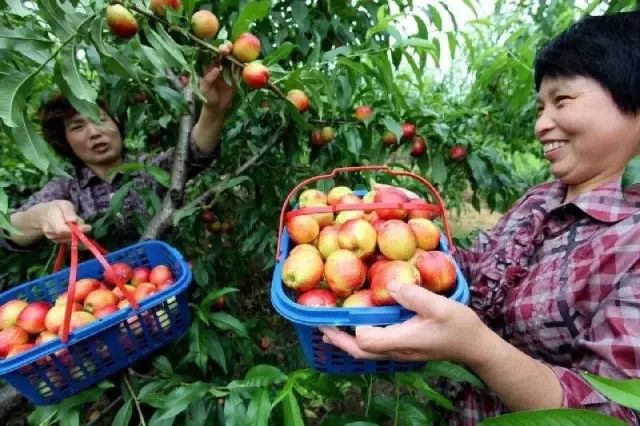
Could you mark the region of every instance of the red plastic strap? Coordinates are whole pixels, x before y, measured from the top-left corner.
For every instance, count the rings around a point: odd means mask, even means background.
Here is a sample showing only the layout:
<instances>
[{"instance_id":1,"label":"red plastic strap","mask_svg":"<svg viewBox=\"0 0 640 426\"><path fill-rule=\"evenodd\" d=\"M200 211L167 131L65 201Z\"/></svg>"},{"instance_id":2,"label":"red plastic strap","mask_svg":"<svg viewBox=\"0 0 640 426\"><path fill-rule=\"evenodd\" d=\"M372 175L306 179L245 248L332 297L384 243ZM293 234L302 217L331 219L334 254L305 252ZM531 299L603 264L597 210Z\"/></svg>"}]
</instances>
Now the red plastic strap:
<instances>
[{"instance_id":1,"label":"red plastic strap","mask_svg":"<svg viewBox=\"0 0 640 426\"><path fill-rule=\"evenodd\" d=\"M59 246L58 252L55 260L53 268L53 272L57 272L62 268L64 261L65 253L67 249L67 244L65 243L60 243Z\"/></svg>"},{"instance_id":2,"label":"red plastic strap","mask_svg":"<svg viewBox=\"0 0 640 426\"><path fill-rule=\"evenodd\" d=\"M74 308L75 288L77 276L78 260L78 238L72 230L71 235L71 255L70 266L69 283L67 293L67 303L65 309L65 313L62 331L61 340L64 344L68 341L69 329L72 310Z\"/></svg>"},{"instance_id":3,"label":"red plastic strap","mask_svg":"<svg viewBox=\"0 0 640 426\"><path fill-rule=\"evenodd\" d=\"M71 315L74 303L75 293L75 287L77 279L78 261L78 241L82 242L92 253L105 269L105 273L111 270L111 275L116 277L116 284L121 290L133 308L137 309L139 305L130 291L124 287L124 282L118 279L112 268L104 256L106 250L96 242L86 237L74 222L69 221L68 225L71 231L71 253L69 283L67 293L67 300L61 338L62 342L66 343L68 339ZM66 248L66 244L62 243L60 247L54 268L61 266Z\"/></svg>"},{"instance_id":4,"label":"red plastic strap","mask_svg":"<svg viewBox=\"0 0 640 426\"><path fill-rule=\"evenodd\" d=\"M331 206L321 206L307 207L290 211L286 213L286 219L287 221L296 216L321 213L334 213L342 211L351 211L360 210L367 211L385 209L393 209L414 210L427 211L439 214L442 214L442 208L436 205L424 202L418 203L415 202L411 203L399 203L378 202L374 203L348 204L338 204Z\"/></svg>"}]
</instances>

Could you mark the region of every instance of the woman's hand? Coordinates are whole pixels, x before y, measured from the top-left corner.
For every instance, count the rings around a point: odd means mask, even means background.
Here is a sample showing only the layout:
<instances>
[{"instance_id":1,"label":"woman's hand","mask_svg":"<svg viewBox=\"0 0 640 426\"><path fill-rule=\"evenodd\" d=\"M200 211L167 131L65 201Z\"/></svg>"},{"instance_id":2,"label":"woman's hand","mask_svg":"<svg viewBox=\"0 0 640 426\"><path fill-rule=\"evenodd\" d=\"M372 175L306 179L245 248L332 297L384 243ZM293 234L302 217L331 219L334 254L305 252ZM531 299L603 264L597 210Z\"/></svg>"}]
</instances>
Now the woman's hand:
<instances>
[{"instance_id":1,"label":"woman's hand","mask_svg":"<svg viewBox=\"0 0 640 426\"><path fill-rule=\"evenodd\" d=\"M223 113L228 109L232 102L236 89L235 83L229 84L224 80L223 69L222 65L211 64L200 79L200 90L206 100L205 107L212 112Z\"/></svg>"},{"instance_id":2,"label":"woman's hand","mask_svg":"<svg viewBox=\"0 0 640 426\"><path fill-rule=\"evenodd\" d=\"M469 307L429 291L415 284L389 283L388 289L399 304L412 311L416 312L416 316L404 322L384 327L360 326L355 329L355 337L334 328L321 327L326 342L336 346L358 359L392 359L402 361L447 360L471 365L484 362L482 358L490 351L484 350L483 340L489 330Z\"/></svg>"},{"instance_id":3,"label":"woman's hand","mask_svg":"<svg viewBox=\"0 0 640 426\"><path fill-rule=\"evenodd\" d=\"M91 226L84 223L83 219L77 216L74 205L70 202L66 200L55 200L48 203L44 204L40 214L40 224L43 235L48 239L55 243L69 242L71 236L71 232L67 221L72 221L79 225L79 229L84 233L91 231Z\"/></svg>"}]
</instances>

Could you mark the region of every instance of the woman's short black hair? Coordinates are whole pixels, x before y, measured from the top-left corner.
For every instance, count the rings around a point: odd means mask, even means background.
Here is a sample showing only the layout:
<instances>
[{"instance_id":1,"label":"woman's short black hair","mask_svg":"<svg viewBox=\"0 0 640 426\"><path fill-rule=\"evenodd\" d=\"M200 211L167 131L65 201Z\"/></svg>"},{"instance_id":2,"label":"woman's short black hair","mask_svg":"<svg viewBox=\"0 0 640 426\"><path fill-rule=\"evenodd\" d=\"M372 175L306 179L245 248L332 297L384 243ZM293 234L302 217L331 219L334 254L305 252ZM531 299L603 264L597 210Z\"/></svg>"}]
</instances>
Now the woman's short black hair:
<instances>
[{"instance_id":1,"label":"woman's short black hair","mask_svg":"<svg viewBox=\"0 0 640 426\"><path fill-rule=\"evenodd\" d=\"M623 112L636 113L640 110L640 12L626 12L612 15L598 16L588 16L577 22L551 41L537 53L534 66L534 78L537 92L544 77L570 77L579 76L592 78L611 93L614 101Z\"/></svg>"},{"instance_id":2,"label":"woman's short black hair","mask_svg":"<svg viewBox=\"0 0 640 426\"><path fill-rule=\"evenodd\" d=\"M39 114L44 138L54 151L63 157L68 159L76 166L80 166L84 163L76 156L67 140L64 124L64 120L72 117L79 113L71 104L69 100L60 93L56 93L55 95L45 101L40 108ZM109 110L107 104L103 100L99 99L97 103L101 108L107 112L116 123L118 127L123 143L122 151L124 156L125 149L124 144L126 121L125 117L116 118Z\"/></svg>"}]
</instances>

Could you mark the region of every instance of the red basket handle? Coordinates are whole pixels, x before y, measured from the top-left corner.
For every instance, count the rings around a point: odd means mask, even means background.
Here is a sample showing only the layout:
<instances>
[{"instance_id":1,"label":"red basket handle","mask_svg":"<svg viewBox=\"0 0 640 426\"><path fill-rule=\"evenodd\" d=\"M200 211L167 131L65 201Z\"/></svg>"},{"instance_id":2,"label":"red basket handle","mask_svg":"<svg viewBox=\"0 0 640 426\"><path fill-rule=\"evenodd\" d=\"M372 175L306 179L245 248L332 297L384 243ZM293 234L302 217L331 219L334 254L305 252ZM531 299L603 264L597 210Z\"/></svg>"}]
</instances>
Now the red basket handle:
<instances>
[{"instance_id":1,"label":"red basket handle","mask_svg":"<svg viewBox=\"0 0 640 426\"><path fill-rule=\"evenodd\" d=\"M333 179L338 173L349 172L374 171L382 171L394 176L407 176L419 181L431 192L438 202L439 208L442 214L445 231L451 254L455 253L455 249L451 235L447 212L443 201L439 193L433 185L426 179L414 173L405 171L396 171L391 169L386 165L370 165L368 166L356 166L336 168L329 174L315 176L302 181L291 190L284 201L280 214L276 255L276 261L279 261L280 255L280 248L282 232L284 227L286 211L292 197L297 193L299 189L310 183L327 179ZM288 212L293 216L300 214L316 213L315 209L320 209L318 212L348 210L362 210L364 206L355 204L356 205L347 205L333 206L328 209L325 206L306 208L304 213L300 213ZM425 209L420 203L412 207L409 203L371 203L366 207L390 208ZM428 207L427 210L433 210Z\"/></svg>"},{"instance_id":2,"label":"red basket handle","mask_svg":"<svg viewBox=\"0 0 640 426\"><path fill-rule=\"evenodd\" d=\"M62 342L66 343L68 339L71 315L74 302L75 291L75 287L77 279L78 259L78 241L82 242L92 253L104 268L106 272L113 270L103 255L107 251L97 243L89 238L80 230L75 222L67 222L71 232L71 253L69 282L67 294L67 300L61 338ZM112 276L116 277L116 284L121 290L132 307L136 310L139 306L132 293L124 287L124 283L117 278L117 275L112 272ZM66 244L61 244L61 248L58 253L54 267L60 267L64 256L64 249L66 249Z\"/></svg>"}]
</instances>

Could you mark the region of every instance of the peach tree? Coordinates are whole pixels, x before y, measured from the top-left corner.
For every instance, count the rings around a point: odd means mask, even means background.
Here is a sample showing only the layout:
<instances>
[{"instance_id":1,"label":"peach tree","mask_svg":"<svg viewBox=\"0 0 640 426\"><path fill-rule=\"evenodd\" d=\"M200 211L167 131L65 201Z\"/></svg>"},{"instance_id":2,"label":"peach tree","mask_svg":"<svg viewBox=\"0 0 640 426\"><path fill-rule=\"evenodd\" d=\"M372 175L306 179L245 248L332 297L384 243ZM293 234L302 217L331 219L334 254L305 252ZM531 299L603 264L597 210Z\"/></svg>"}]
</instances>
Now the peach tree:
<instances>
[{"instance_id":1,"label":"peach tree","mask_svg":"<svg viewBox=\"0 0 640 426\"><path fill-rule=\"evenodd\" d=\"M454 406L430 385L432 378L445 377L483 385L463 367L448 363L430 363L422 371L386 377L332 377L305 369L290 325L272 311L269 299L270 276L273 270L278 212L289 190L302 179L348 165L385 164L423 174L437 186L452 209L462 205L464 191L471 189L473 205L504 211L530 186L547 178L531 135L534 114L530 65L537 46L585 12L568 1L539 6L536 2L498 2L492 17L479 17L475 1L463 2L476 19L461 29L447 2L311 0L228 0L210 3L188 0L114 1L0 0L6 13L0 14L0 120L4 131L0 136L0 230L14 232L8 220L9 210L53 176L69 174L68 166L53 154L40 134L35 113L42 99L60 90L80 113L96 118L98 99L104 99L116 116L127 117L126 146L131 153L156 153L174 146L180 153L202 102L197 77L212 61L225 64L225 77L239 88L222 134L220 155L212 167L187 182L184 161L175 161L171 172L128 161L120 170L129 175L145 170L168 189L165 198L140 190L148 208L132 238L163 238L180 249L193 264L194 282L190 288L192 321L189 333L150 361L55 406L35 409L29 417L34 424L96 424L100 422L156 424L338 424L391 421L395 424L426 424ZM0 261L0 281L4 287L49 273L53 250L45 245L31 255L9 254ZM125 182L113 198L110 210L94 221L94 236L112 249L126 243L108 238L131 182ZM389 180L388 176L346 176L341 183L356 187ZM446 51L453 58L451 72L439 68ZM3 389L0 399L9 400L11 390ZM618 2L611 9L627 7L633 2ZM333 181L319 185L326 190Z\"/></svg>"}]
</instances>

